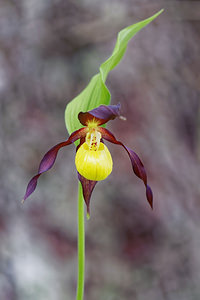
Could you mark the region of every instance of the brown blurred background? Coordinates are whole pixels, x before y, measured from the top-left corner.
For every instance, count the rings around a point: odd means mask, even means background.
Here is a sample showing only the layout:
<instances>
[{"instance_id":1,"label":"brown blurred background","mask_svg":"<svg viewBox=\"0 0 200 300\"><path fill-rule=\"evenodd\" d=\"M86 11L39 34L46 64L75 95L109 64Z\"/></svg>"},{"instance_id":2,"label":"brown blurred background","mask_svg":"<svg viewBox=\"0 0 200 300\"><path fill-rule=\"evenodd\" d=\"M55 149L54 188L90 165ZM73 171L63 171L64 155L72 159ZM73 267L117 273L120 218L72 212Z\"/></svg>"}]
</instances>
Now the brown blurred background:
<instances>
[{"instance_id":1,"label":"brown blurred background","mask_svg":"<svg viewBox=\"0 0 200 300\"><path fill-rule=\"evenodd\" d=\"M114 159L114 169L108 180L98 183L91 199L91 220L86 222L86 272L85 299L90 300L200 300L200 179L199 169L200 151L200 107L199 103L200 89L200 5L199 1L94 0L72 1L50 0L46 1L34 0L0 0L0 156L1 160L0 175L0 300L68 300L75 299L77 261L77 181L74 163L75 146L70 146L59 153L55 167L40 178L37 190L22 207L20 201L24 194L27 182L35 173L43 154L55 144L66 139L68 135L64 124L64 111L67 103L85 87L92 76L98 72L98 67L111 53L115 43L117 32L124 27L150 16L162 8L166 11L138 34L129 44L127 53L119 66L109 74L107 83L112 95L112 105L121 102L123 115L127 117L127 121L113 120L108 126L118 138L138 153L144 162L154 194L154 210L151 211L145 197L145 191L142 183L132 172L128 156L119 146L108 145Z\"/></svg>"}]
</instances>

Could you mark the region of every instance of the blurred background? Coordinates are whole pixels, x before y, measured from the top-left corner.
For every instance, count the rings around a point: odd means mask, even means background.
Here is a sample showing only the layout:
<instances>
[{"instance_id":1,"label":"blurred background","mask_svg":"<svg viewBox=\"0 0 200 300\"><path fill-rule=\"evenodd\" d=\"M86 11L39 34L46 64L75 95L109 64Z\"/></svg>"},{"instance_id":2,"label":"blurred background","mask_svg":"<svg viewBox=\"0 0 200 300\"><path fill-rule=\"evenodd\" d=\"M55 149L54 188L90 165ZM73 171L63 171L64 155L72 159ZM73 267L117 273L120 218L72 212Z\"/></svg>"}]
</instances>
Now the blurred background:
<instances>
[{"instance_id":1,"label":"blurred background","mask_svg":"<svg viewBox=\"0 0 200 300\"><path fill-rule=\"evenodd\" d=\"M143 30L130 42L124 58L118 67L110 73L107 83L112 95L112 104L121 103L122 113L128 121L114 120L107 125L117 138L136 151L144 163L154 195L154 211L151 210L146 200L143 183L133 174L128 156L119 146L108 145L114 159L114 170L107 180L97 184L91 200L91 219L86 222L86 266L85 299L90 300L180 300L200 300L200 155L200 59L200 1L96 0L69 1L55 0L21 0L15 1L0 0L0 156L1 160L0 175L0 300L75 300L77 267L77 179L74 164L75 147L72 145L60 151L54 168L40 178L37 190L25 204L21 204L28 181L36 172L41 158L52 146L68 137L64 121L64 111L67 103L77 95L87 84L92 76L97 73L101 63L109 57L115 44L117 32L126 26L135 23L152 15L163 7L166 11Z\"/></svg>"}]
</instances>

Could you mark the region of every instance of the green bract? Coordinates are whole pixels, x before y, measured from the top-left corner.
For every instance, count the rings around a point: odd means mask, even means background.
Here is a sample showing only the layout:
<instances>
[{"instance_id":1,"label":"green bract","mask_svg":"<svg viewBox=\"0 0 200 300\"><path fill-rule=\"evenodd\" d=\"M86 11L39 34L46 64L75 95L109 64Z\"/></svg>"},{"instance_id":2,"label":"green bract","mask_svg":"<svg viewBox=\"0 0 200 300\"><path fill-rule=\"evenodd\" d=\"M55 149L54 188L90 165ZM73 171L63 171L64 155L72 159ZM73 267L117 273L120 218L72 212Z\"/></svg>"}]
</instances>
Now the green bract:
<instances>
[{"instance_id":1,"label":"green bract","mask_svg":"<svg viewBox=\"0 0 200 300\"><path fill-rule=\"evenodd\" d=\"M76 97L67 105L65 112L65 121L67 129L70 134L81 127L80 123L77 116L80 111L88 111L93 109L97 107L102 104L109 105L111 96L109 91L105 84L106 79L109 72L119 63L123 56L126 50L128 43L135 34L152 21L159 15L163 12L163 9L151 17L146 19L142 21L127 27L119 32L116 44L114 50L112 54L105 62L101 64L99 73L93 76L87 87Z\"/></svg>"}]
</instances>

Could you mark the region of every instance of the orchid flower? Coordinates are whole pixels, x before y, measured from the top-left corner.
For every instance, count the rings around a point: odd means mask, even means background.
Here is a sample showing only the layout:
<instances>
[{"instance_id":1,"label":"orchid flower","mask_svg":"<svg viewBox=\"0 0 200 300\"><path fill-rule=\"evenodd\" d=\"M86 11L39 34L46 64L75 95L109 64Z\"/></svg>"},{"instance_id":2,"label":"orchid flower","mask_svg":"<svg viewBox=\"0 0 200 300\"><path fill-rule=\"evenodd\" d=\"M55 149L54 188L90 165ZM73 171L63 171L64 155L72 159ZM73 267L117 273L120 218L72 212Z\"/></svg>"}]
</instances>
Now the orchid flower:
<instances>
[{"instance_id":1,"label":"orchid flower","mask_svg":"<svg viewBox=\"0 0 200 300\"><path fill-rule=\"evenodd\" d=\"M143 182L146 188L146 197L151 207L153 208L153 197L151 189L147 183L147 177L145 169L138 155L132 150L116 139L114 135L108 130L101 126L104 124L120 115L120 104L116 105L101 105L94 109L87 112L81 112L78 114L78 118L83 127L73 132L67 140L56 145L46 153L40 163L38 173L29 181L23 201L27 199L34 191L37 185L37 181L42 174L52 168L56 159L58 152L61 148L69 145L80 139L80 142L76 149L75 163L78 174L78 178L81 183L83 191L83 195L87 208L87 214L90 215L90 197L97 182L106 179L112 171L113 164L111 155L107 147L104 143L104 139L114 144L122 146L128 154L132 165L133 171L137 177L139 177Z\"/></svg>"},{"instance_id":2,"label":"orchid flower","mask_svg":"<svg viewBox=\"0 0 200 300\"><path fill-rule=\"evenodd\" d=\"M163 9L148 18L124 28L118 34L116 44L110 57L100 65L98 73L93 76L84 90L66 105L65 118L66 127L70 135L68 139L56 145L46 153L40 163L38 172L29 182L22 203L35 191L39 177L45 172L52 168L54 164L59 150L64 147L69 145L75 143L76 147L75 163L78 175L79 182L78 197L78 240L77 244L78 252L78 268L76 300L83 300L84 294L85 255L85 227L84 200L87 207L87 216L89 219L90 213L90 199L95 186L97 182L106 179L112 171L113 163L111 155L107 147L104 143L104 140L123 147L127 153L130 159L133 171L143 182L145 186L147 200L153 209L153 195L151 189L147 183L147 177L145 169L140 159L136 153L114 137L110 131L105 128L105 124L109 121L121 116L120 115L120 104L116 105L110 105L111 95L106 83L107 76L119 63L122 59L126 51L129 42L139 31L150 23L162 13Z\"/></svg>"}]
</instances>

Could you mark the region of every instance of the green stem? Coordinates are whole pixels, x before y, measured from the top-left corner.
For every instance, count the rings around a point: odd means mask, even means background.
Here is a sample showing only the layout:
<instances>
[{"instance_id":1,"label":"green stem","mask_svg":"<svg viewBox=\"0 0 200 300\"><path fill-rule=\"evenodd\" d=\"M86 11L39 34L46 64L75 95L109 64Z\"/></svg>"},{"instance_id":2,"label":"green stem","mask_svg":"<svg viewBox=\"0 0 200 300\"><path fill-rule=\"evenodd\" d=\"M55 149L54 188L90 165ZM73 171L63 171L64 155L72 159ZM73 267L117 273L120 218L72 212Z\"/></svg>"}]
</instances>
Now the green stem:
<instances>
[{"instance_id":1,"label":"green stem","mask_svg":"<svg viewBox=\"0 0 200 300\"><path fill-rule=\"evenodd\" d=\"M83 300L84 292L84 278L85 260L85 238L84 219L84 201L83 196L81 183L79 181L78 200L78 272L77 291L76 300Z\"/></svg>"}]
</instances>

